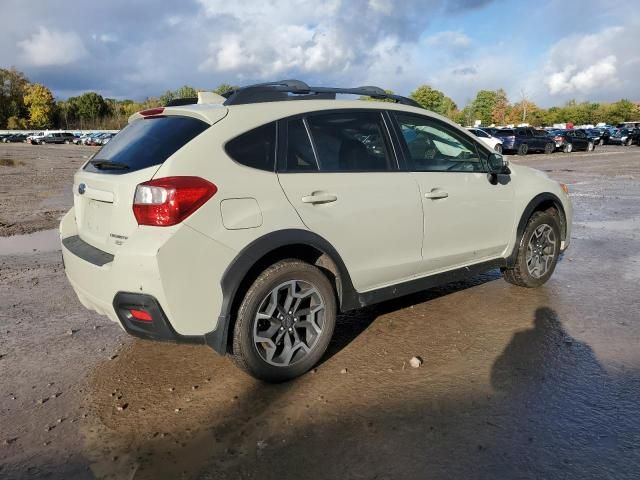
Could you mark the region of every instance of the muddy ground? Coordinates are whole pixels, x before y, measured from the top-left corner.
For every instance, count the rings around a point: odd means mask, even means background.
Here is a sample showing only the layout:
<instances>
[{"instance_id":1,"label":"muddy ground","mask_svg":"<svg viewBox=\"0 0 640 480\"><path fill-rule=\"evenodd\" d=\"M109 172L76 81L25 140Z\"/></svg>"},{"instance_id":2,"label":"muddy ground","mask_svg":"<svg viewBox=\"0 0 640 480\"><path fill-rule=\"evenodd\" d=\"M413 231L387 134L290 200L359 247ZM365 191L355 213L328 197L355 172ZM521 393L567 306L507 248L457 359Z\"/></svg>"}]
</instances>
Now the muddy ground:
<instances>
[{"instance_id":1,"label":"muddy ground","mask_svg":"<svg viewBox=\"0 0 640 480\"><path fill-rule=\"evenodd\" d=\"M604 147L592 153L533 155L514 161L531 165L570 185L575 208L573 242L546 286L532 291L505 284L497 272L342 316L329 353L316 371L285 385L264 385L250 378L206 347L151 343L129 337L105 318L85 311L65 281L59 252L46 242L33 248L26 237L13 242L12 253L22 249L24 253L3 255L0 241L0 478L190 478L205 479L294 478L317 479L531 478L632 479L640 473L640 147ZM12 158L26 165L0 167L0 212L2 235L53 227L60 212L69 207L72 172L92 149L68 146L0 145L0 158ZM425 360L421 368L409 368L408 359L417 355Z\"/></svg>"}]
</instances>

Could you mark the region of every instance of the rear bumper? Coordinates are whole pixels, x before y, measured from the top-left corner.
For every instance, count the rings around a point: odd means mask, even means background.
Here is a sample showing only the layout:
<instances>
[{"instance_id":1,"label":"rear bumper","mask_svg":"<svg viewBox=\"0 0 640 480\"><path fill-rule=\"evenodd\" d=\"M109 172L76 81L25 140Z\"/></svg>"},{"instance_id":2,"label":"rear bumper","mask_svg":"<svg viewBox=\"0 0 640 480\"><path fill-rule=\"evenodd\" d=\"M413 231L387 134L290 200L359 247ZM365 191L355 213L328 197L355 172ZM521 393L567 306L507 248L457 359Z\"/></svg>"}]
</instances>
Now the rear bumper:
<instances>
[{"instance_id":1,"label":"rear bumper","mask_svg":"<svg viewBox=\"0 0 640 480\"><path fill-rule=\"evenodd\" d=\"M141 338L159 341L170 341L184 343L205 343L205 337L201 335L191 336L180 335L175 330L166 316L161 306L155 298L149 295L136 293L118 292L113 301L113 308L119 320L121 325L127 333ZM150 314L151 320L139 320L133 317L131 313L132 308Z\"/></svg>"},{"instance_id":2,"label":"rear bumper","mask_svg":"<svg viewBox=\"0 0 640 480\"><path fill-rule=\"evenodd\" d=\"M82 241L78 236L73 208L64 217L60 226L63 258L67 277L82 304L88 309L106 316L131 334L142 337L163 340L202 342L205 336L216 329L223 300L222 290L218 280L223 277L224 269L237 253L185 225L161 229L139 228L114 255L101 251ZM123 314L122 307L129 304L150 307L153 320L152 325L140 325Z\"/></svg>"}]
</instances>

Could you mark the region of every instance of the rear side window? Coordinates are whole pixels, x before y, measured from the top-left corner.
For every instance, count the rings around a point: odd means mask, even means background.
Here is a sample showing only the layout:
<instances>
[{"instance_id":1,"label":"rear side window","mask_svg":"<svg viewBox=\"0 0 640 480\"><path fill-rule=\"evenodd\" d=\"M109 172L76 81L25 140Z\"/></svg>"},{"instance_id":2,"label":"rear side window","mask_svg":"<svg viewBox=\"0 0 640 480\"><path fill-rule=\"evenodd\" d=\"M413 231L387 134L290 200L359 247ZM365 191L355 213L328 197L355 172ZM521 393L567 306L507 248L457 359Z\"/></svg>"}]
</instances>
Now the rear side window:
<instances>
[{"instance_id":1,"label":"rear side window","mask_svg":"<svg viewBox=\"0 0 640 480\"><path fill-rule=\"evenodd\" d=\"M110 140L85 167L85 170L102 173L128 173L161 164L174 153L210 126L206 122L190 117L174 116L139 119L129 124Z\"/></svg>"},{"instance_id":2,"label":"rear side window","mask_svg":"<svg viewBox=\"0 0 640 480\"><path fill-rule=\"evenodd\" d=\"M276 123L272 123L256 128L233 139L226 144L225 150L230 157L237 162L248 167L273 172L275 167L276 131Z\"/></svg>"},{"instance_id":3,"label":"rear side window","mask_svg":"<svg viewBox=\"0 0 640 480\"><path fill-rule=\"evenodd\" d=\"M383 171L394 169L394 161L389 148L381 112L351 112L311 115L307 120L316 151L320 171Z\"/></svg>"},{"instance_id":4,"label":"rear side window","mask_svg":"<svg viewBox=\"0 0 640 480\"><path fill-rule=\"evenodd\" d=\"M317 171L318 167L310 140L305 126L302 119L296 119L288 122L288 139L286 159L286 170L292 172Z\"/></svg>"}]
</instances>

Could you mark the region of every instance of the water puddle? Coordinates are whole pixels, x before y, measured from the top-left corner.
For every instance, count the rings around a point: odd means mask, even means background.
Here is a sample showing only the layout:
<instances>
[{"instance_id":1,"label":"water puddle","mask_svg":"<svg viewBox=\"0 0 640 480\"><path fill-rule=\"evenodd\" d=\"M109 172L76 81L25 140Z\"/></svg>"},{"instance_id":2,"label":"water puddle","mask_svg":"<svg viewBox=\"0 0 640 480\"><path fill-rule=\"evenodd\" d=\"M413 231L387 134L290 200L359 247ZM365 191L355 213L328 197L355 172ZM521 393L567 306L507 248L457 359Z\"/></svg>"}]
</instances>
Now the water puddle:
<instances>
[{"instance_id":1,"label":"water puddle","mask_svg":"<svg viewBox=\"0 0 640 480\"><path fill-rule=\"evenodd\" d=\"M0 237L0 255L12 255L33 253L35 251L54 251L60 249L60 239L58 229L51 229L28 234L5 237Z\"/></svg>"}]
</instances>

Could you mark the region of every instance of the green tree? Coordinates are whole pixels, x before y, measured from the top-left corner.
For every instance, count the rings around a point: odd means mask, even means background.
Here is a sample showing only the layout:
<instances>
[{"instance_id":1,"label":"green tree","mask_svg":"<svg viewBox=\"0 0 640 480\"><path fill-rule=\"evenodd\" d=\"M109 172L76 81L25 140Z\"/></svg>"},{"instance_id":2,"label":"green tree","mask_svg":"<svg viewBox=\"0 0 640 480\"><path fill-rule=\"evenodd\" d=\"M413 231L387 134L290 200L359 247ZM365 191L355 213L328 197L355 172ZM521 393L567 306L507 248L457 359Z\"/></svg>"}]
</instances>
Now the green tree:
<instances>
[{"instance_id":1,"label":"green tree","mask_svg":"<svg viewBox=\"0 0 640 480\"><path fill-rule=\"evenodd\" d=\"M28 112L24 103L25 88L30 84L28 80L23 73L18 71L14 68L8 69L0 69L0 128L5 126L10 117L26 119Z\"/></svg>"},{"instance_id":2,"label":"green tree","mask_svg":"<svg viewBox=\"0 0 640 480\"><path fill-rule=\"evenodd\" d=\"M424 108L440 114L451 117L457 109L455 102L441 91L434 89L428 85L420 85L415 91L411 93L410 98L414 100Z\"/></svg>"},{"instance_id":3,"label":"green tree","mask_svg":"<svg viewBox=\"0 0 640 480\"><path fill-rule=\"evenodd\" d=\"M26 129L28 126L27 121L23 118L21 118L16 116L12 116L8 118L7 123L7 129L14 130Z\"/></svg>"},{"instance_id":4,"label":"green tree","mask_svg":"<svg viewBox=\"0 0 640 480\"><path fill-rule=\"evenodd\" d=\"M379 101L386 102L395 103L395 100L387 98L379 99L374 98L369 96L361 96L360 95L359 100L366 101ZM389 90L385 89L385 93L392 95L394 94L393 90Z\"/></svg>"},{"instance_id":5,"label":"green tree","mask_svg":"<svg viewBox=\"0 0 640 480\"><path fill-rule=\"evenodd\" d=\"M626 99L623 99L610 105L610 109L608 117L608 122L614 124L619 123L625 121L629 121L636 120L633 115L637 115L637 107L630 101Z\"/></svg>"},{"instance_id":6,"label":"green tree","mask_svg":"<svg viewBox=\"0 0 640 480\"><path fill-rule=\"evenodd\" d=\"M167 90L164 94L160 96L160 100L163 106L171 101L176 99L185 98L193 98L197 97L197 90L193 87L185 85L175 90Z\"/></svg>"},{"instance_id":7,"label":"green tree","mask_svg":"<svg viewBox=\"0 0 640 480\"><path fill-rule=\"evenodd\" d=\"M212 91L215 93L222 95L232 90L238 89L239 87L237 86L225 83L223 83L219 85Z\"/></svg>"},{"instance_id":8,"label":"green tree","mask_svg":"<svg viewBox=\"0 0 640 480\"><path fill-rule=\"evenodd\" d=\"M37 83L28 85L25 89L25 94L23 98L24 103L28 110L29 114L29 125L34 128L46 128L51 126L54 112L54 98L52 92L45 86Z\"/></svg>"},{"instance_id":9,"label":"green tree","mask_svg":"<svg viewBox=\"0 0 640 480\"><path fill-rule=\"evenodd\" d=\"M496 91L484 90L480 90L473 101L471 107L476 120L481 120L483 125L488 125L492 123L493 113L495 107L498 101L498 95Z\"/></svg>"},{"instance_id":10,"label":"green tree","mask_svg":"<svg viewBox=\"0 0 640 480\"><path fill-rule=\"evenodd\" d=\"M77 113L81 128L91 125L92 126L97 126L97 121L109 113L109 108L103 97L95 92L88 92L76 97L71 97L67 100L70 102Z\"/></svg>"},{"instance_id":11,"label":"green tree","mask_svg":"<svg viewBox=\"0 0 640 480\"><path fill-rule=\"evenodd\" d=\"M492 108L491 117L493 123L499 125L505 125L505 124L509 110L509 102L506 93L503 89L497 89L495 97L495 101Z\"/></svg>"}]
</instances>

